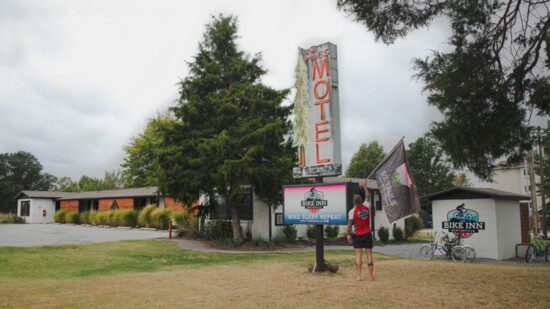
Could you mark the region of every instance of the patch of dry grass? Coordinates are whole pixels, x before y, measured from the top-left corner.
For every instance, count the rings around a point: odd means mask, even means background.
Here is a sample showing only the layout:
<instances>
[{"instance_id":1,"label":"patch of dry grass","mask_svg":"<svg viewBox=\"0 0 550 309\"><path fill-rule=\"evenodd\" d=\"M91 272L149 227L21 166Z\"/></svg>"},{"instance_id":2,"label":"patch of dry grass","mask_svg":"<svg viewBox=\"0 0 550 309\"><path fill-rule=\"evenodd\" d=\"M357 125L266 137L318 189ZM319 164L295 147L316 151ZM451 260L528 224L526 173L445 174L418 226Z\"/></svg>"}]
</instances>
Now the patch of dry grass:
<instances>
[{"instance_id":1,"label":"patch of dry grass","mask_svg":"<svg viewBox=\"0 0 550 309\"><path fill-rule=\"evenodd\" d=\"M202 266L176 266L164 271L131 273L70 279L41 279L27 280L3 279L0 273L0 308L61 308L66 307L89 308L166 308L170 307L191 308L259 308L363 308L367 307L386 308L444 307L449 308L504 307L543 308L550 302L550 296L546 283L550 274L550 268L546 264L535 266L468 263L455 263L448 261L432 261L397 259L379 259L375 265L376 280L372 282L366 280L358 282L354 281L354 266L349 263L341 264L338 273L309 273L302 259L299 263L288 258L252 261L245 264ZM348 254L338 254L337 259L353 261L353 251Z\"/></svg>"}]
</instances>

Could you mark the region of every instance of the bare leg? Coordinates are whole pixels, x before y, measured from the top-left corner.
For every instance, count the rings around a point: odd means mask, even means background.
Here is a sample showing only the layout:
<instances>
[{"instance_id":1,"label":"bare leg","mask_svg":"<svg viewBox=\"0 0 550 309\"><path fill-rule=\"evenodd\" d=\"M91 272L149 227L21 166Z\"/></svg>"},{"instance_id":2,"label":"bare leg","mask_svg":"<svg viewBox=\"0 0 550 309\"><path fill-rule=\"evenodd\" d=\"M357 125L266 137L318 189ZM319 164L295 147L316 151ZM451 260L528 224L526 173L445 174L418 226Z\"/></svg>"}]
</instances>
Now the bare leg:
<instances>
[{"instance_id":1,"label":"bare leg","mask_svg":"<svg viewBox=\"0 0 550 309\"><path fill-rule=\"evenodd\" d=\"M355 249L356 255L356 280L359 281L361 280L362 259L362 248L357 248Z\"/></svg>"},{"instance_id":2,"label":"bare leg","mask_svg":"<svg viewBox=\"0 0 550 309\"><path fill-rule=\"evenodd\" d=\"M373 268L373 264L372 249L365 249L366 251L367 258L367 262L370 279L371 281L374 279Z\"/></svg>"}]
</instances>

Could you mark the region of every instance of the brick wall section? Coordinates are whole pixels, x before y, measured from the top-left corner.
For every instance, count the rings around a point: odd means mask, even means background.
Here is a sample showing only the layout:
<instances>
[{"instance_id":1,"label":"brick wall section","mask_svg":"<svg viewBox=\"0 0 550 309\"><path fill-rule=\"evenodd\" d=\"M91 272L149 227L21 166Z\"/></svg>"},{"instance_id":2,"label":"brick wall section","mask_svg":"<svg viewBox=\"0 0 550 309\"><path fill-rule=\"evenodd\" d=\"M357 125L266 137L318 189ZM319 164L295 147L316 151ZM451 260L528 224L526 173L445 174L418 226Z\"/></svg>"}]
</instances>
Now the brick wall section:
<instances>
[{"instance_id":1,"label":"brick wall section","mask_svg":"<svg viewBox=\"0 0 550 309\"><path fill-rule=\"evenodd\" d=\"M134 208L134 202L132 198L125 198L121 199L116 199L117 204L118 205L118 209L126 209L133 210ZM107 211L111 210L111 206L113 202L115 199L100 199L98 203L98 207L99 211Z\"/></svg>"},{"instance_id":2,"label":"brick wall section","mask_svg":"<svg viewBox=\"0 0 550 309\"><path fill-rule=\"evenodd\" d=\"M520 203L520 211L521 233L521 242L524 243L530 243L530 238L529 234L530 224L529 212L527 203Z\"/></svg>"},{"instance_id":3,"label":"brick wall section","mask_svg":"<svg viewBox=\"0 0 550 309\"><path fill-rule=\"evenodd\" d=\"M174 211L185 211L189 209L190 208L187 204L177 201L176 202L173 198L165 197L164 200L164 205L165 209L170 209ZM192 204L192 207L198 205L198 201L197 201Z\"/></svg>"},{"instance_id":4,"label":"brick wall section","mask_svg":"<svg viewBox=\"0 0 550 309\"><path fill-rule=\"evenodd\" d=\"M60 201L60 210L62 210L72 212L78 212L78 208L79 204L78 200L62 200L64 201Z\"/></svg>"}]
</instances>

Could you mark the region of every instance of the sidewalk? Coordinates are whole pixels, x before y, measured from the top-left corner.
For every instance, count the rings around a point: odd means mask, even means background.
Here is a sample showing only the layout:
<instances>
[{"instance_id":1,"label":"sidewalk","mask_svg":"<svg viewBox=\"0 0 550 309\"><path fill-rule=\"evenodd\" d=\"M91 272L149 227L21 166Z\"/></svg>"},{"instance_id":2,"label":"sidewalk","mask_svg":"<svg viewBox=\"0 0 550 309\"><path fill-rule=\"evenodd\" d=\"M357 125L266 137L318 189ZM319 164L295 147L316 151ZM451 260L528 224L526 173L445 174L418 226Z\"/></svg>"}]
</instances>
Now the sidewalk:
<instances>
[{"instance_id":1,"label":"sidewalk","mask_svg":"<svg viewBox=\"0 0 550 309\"><path fill-rule=\"evenodd\" d=\"M172 240L177 243L180 248L187 250L210 252L215 252L235 254L264 253L281 253L304 252L315 252L315 246L291 246L276 250L269 250L265 251L259 250L228 250L209 247L206 242L198 240L193 240L177 238ZM420 259L420 247L425 243L404 243L402 244L396 244L373 247L373 252L380 253L396 257ZM511 264L522 265L548 265L550 268L550 262L546 262L543 258L537 258L530 264L525 263L525 260L520 258L508 260L496 260L484 258L476 258L475 263ZM324 247L325 251L334 250L353 250L352 246L331 246L325 245ZM447 260L446 257L439 255L435 255L433 260Z\"/></svg>"}]
</instances>

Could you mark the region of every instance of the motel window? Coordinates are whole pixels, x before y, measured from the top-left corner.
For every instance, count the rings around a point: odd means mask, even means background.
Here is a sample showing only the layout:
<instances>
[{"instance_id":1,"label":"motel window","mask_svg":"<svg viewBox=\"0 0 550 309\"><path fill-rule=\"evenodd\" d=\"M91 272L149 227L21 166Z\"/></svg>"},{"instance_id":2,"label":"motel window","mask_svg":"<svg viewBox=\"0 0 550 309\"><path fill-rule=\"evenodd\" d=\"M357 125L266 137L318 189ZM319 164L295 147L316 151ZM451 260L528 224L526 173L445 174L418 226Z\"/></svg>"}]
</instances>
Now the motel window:
<instances>
[{"instance_id":1,"label":"motel window","mask_svg":"<svg viewBox=\"0 0 550 309\"><path fill-rule=\"evenodd\" d=\"M375 209L378 210L382 210L382 205L380 196L379 192L376 192L372 195L374 195L374 201Z\"/></svg>"},{"instance_id":2,"label":"motel window","mask_svg":"<svg viewBox=\"0 0 550 309\"><path fill-rule=\"evenodd\" d=\"M284 214L282 213L275 213L275 224L276 226L280 226L284 225Z\"/></svg>"},{"instance_id":3,"label":"motel window","mask_svg":"<svg viewBox=\"0 0 550 309\"><path fill-rule=\"evenodd\" d=\"M212 219L228 220L231 219L231 209L224 196L216 193L215 194L216 205L213 208L210 217ZM253 193L252 188L248 188L245 192L245 196L243 202L239 203L239 216L241 220L253 220Z\"/></svg>"},{"instance_id":4,"label":"motel window","mask_svg":"<svg viewBox=\"0 0 550 309\"><path fill-rule=\"evenodd\" d=\"M30 216L30 201L21 201L20 206L20 216L22 217L26 217Z\"/></svg>"}]
</instances>

